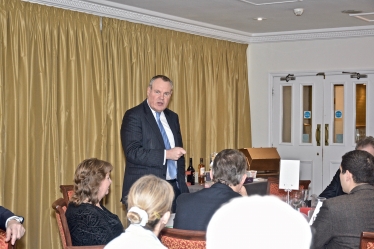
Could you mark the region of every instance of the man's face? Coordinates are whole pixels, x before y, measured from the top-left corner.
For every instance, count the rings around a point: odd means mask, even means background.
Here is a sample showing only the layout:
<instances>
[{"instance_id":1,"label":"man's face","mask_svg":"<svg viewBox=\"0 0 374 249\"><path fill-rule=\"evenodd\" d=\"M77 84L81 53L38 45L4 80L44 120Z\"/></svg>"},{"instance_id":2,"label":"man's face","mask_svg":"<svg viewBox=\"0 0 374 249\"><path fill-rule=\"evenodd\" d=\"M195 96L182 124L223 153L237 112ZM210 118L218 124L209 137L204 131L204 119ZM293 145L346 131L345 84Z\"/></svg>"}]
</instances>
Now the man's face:
<instances>
[{"instance_id":1,"label":"man's face","mask_svg":"<svg viewBox=\"0 0 374 249\"><path fill-rule=\"evenodd\" d=\"M360 147L356 149L361 150L362 150L366 151L372 155L374 156L374 148L370 145L368 145L364 147Z\"/></svg>"},{"instance_id":2,"label":"man's face","mask_svg":"<svg viewBox=\"0 0 374 249\"><path fill-rule=\"evenodd\" d=\"M166 109L169 103L172 93L172 88L170 83L164 81L160 78L159 78L153 81L153 83L152 88L148 87L147 92L147 97L148 103L153 110L157 112L161 112L165 109Z\"/></svg>"}]
</instances>

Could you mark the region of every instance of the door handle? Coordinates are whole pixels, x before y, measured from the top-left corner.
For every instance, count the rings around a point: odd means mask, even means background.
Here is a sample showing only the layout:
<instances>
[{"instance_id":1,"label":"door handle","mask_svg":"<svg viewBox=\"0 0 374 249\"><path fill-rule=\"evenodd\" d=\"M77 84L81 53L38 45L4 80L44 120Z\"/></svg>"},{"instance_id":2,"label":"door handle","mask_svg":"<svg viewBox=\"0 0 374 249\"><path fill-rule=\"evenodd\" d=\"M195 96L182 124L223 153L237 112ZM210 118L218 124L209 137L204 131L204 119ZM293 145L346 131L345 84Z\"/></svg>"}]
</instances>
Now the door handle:
<instances>
[{"instance_id":1,"label":"door handle","mask_svg":"<svg viewBox=\"0 0 374 249\"><path fill-rule=\"evenodd\" d=\"M321 146L320 143L320 134L321 124L317 124L317 126L316 130L315 135L317 146Z\"/></svg>"},{"instance_id":2,"label":"door handle","mask_svg":"<svg viewBox=\"0 0 374 249\"><path fill-rule=\"evenodd\" d=\"M325 124L325 146L328 146L329 144L329 140L328 142L329 138L329 124Z\"/></svg>"}]
</instances>

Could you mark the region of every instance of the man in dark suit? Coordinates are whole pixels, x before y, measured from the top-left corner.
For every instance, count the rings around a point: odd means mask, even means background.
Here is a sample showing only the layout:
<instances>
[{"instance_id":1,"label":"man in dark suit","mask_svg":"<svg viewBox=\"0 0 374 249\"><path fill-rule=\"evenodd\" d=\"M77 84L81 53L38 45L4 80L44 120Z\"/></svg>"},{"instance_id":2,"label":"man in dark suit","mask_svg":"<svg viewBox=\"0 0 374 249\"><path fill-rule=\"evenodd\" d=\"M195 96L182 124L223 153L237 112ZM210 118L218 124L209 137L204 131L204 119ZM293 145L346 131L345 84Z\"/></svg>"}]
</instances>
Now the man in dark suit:
<instances>
[{"instance_id":1,"label":"man in dark suit","mask_svg":"<svg viewBox=\"0 0 374 249\"><path fill-rule=\"evenodd\" d=\"M321 197L325 197L327 199L331 198L345 194L342 189L340 182L340 170L338 169L331 182L326 188L319 196ZM358 141L355 149L360 150L364 150L368 152L374 156L374 139L372 136L368 136Z\"/></svg>"},{"instance_id":2,"label":"man in dark suit","mask_svg":"<svg viewBox=\"0 0 374 249\"><path fill-rule=\"evenodd\" d=\"M374 185L374 158L370 153L360 150L355 150L345 154L342 158L340 169L340 180L343 191L348 194L325 200L315 220L312 225L312 229L314 233L312 248L318 249L323 248L339 249L344 248L350 248L355 249L359 247L361 231L374 231Z\"/></svg>"},{"instance_id":3,"label":"man in dark suit","mask_svg":"<svg viewBox=\"0 0 374 249\"><path fill-rule=\"evenodd\" d=\"M15 241L23 236L25 232L25 228L22 225L24 218L20 216L16 216L9 210L1 206L0 207L0 229L6 231L6 241L11 241L11 244L14 245Z\"/></svg>"},{"instance_id":4,"label":"man in dark suit","mask_svg":"<svg viewBox=\"0 0 374 249\"><path fill-rule=\"evenodd\" d=\"M184 155L186 152L183 148L183 144L178 115L167 108L173 92L173 83L168 77L161 75L157 75L152 78L147 89L147 99L139 105L126 111L122 121L121 134L122 144L126 158L126 167L124 177L122 196L121 200L126 206L126 198L130 188L136 180L145 175L152 174L166 180L173 186L175 197L173 202L172 211L175 212L175 199L182 193L189 193L185 180L185 160Z\"/></svg>"},{"instance_id":5,"label":"man in dark suit","mask_svg":"<svg viewBox=\"0 0 374 249\"><path fill-rule=\"evenodd\" d=\"M206 231L209 222L215 211L221 207L221 205L232 199L243 195L247 195L243 184L246 178L246 174L247 162L245 156L240 151L231 149L226 149L217 154L214 160L211 172L210 172L212 180L215 182L210 188L206 188L194 193L180 195L177 200L177 210L175 215L173 227L178 229Z\"/></svg>"}]
</instances>

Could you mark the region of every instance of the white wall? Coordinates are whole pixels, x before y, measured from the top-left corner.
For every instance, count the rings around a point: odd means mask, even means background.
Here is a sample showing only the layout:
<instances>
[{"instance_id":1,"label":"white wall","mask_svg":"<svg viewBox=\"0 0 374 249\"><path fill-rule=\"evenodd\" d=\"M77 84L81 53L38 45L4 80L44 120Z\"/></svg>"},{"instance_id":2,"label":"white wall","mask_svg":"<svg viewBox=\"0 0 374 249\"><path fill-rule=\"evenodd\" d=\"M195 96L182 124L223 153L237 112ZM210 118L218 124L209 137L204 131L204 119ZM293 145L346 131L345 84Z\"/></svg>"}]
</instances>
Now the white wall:
<instances>
[{"instance_id":1,"label":"white wall","mask_svg":"<svg viewBox=\"0 0 374 249\"><path fill-rule=\"evenodd\" d=\"M247 52L248 64L248 72L252 136L252 147L265 147L270 146L270 128L269 124L270 108L270 103L269 73L285 73L284 77L289 73L305 72L310 71L315 72L374 70L374 37L360 37L358 38L348 38L325 40L303 41L264 43L253 43L249 44Z\"/></svg>"}]
</instances>

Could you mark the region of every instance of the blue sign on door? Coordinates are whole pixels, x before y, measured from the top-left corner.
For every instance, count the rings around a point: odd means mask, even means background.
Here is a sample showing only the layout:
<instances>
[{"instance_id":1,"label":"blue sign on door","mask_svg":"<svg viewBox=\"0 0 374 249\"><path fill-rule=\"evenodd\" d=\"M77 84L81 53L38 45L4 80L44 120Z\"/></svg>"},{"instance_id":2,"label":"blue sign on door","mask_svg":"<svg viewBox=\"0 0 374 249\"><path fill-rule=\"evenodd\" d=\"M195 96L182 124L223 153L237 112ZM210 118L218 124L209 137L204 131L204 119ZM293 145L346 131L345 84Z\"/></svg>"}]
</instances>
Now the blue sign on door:
<instances>
[{"instance_id":1,"label":"blue sign on door","mask_svg":"<svg viewBox=\"0 0 374 249\"><path fill-rule=\"evenodd\" d=\"M338 110L336 111L335 112L335 118L342 118L342 112Z\"/></svg>"},{"instance_id":2,"label":"blue sign on door","mask_svg":"<svg viewBox=\"0 0 374 249\"><path fill-rule=\"evenodd\" d=\"M311 111L304 111L304 119L310 119L311 117Z\"/></svg>"}]
</instances>

